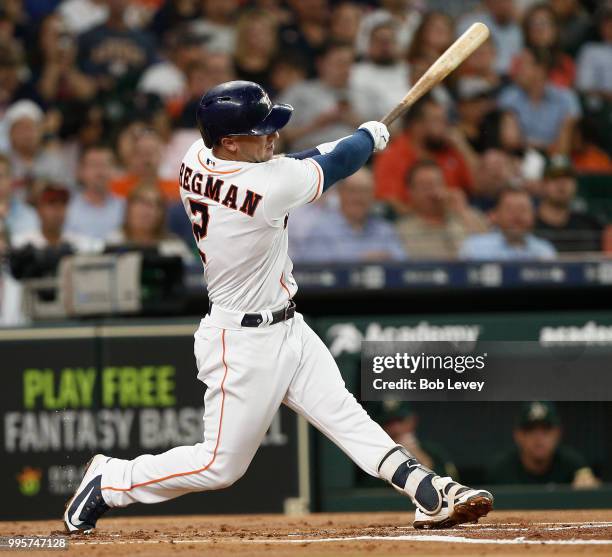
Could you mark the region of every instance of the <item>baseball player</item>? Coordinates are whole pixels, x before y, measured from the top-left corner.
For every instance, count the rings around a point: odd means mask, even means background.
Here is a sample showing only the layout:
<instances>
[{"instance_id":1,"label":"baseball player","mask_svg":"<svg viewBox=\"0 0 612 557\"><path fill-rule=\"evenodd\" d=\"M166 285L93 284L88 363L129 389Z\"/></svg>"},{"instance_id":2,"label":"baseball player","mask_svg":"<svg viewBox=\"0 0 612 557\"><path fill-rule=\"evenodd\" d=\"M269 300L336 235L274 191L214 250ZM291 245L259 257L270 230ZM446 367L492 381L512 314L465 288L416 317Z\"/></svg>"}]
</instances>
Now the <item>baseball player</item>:
<instances>
[{"instance_id":1,"label":"baseball player","mask_svg":"<svg viewBox=\"0 0 612 557\"><path fill-rule=\"evenodd\" d=\"M352 135L300 153L274 157L274 148L279 130L289 122L293 108L288 105L273 105L265 91L253 82L233 81L211 88L201 99L196 117L202 137L188 149L180 169L180 192L203 263L210 305L194 337L198 379L205 384L204 441L192 446L180 446L158 455L142 455L130 461L96 454L87 466L82 482L67 505L63 520L69 532L93 530L99 517L112 507L165 501L190 492L225 488L243 476L281 403L301 414L334 442L366 473L385 480L416 504L415 528L441 528L479 519L492 509L493 497L489 492L465 487L422 466L405 448L398 446L368 414L345 387L338 368L329 351L296 310L293 298L297 290L288 253L287 219L291 209L317 200L333 184L359 170L374 152L385 148L390 137L386 125L375 121L363 123Z\"/></svg>"}]
</instances>

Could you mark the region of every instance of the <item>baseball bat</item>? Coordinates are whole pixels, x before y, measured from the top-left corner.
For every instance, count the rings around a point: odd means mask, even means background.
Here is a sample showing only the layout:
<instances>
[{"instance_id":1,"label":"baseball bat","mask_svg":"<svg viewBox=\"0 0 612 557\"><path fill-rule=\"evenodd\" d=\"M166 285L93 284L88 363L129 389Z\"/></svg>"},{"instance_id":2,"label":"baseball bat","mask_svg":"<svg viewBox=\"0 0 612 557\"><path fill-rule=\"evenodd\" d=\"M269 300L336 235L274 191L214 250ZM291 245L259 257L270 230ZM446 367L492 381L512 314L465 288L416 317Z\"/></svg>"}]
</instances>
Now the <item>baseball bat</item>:
<instances>
[{"instance_id":1,"label":"baseball bat","mask_svg":"<svg viewBox=\"0 0 612 557\"><path fill-rule=\"evenodd\" d=\"M479 21L469 27L430 67L423 75L410 89L401 101L380 121L388 126L407 111L415 102L444 79L464 61L480 46L486 41L490 34L487 26Z\"/></svg>"}]
</instances>

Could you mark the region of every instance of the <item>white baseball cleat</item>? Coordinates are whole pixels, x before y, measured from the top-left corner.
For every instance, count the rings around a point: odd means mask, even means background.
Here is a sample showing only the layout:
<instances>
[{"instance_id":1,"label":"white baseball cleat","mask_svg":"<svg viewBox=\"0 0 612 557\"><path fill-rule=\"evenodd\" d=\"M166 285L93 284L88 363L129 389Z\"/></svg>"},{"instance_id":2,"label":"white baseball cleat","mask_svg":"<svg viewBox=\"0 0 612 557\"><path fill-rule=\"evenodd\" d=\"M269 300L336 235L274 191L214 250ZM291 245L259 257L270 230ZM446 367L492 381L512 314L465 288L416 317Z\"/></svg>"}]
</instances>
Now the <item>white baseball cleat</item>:
<instances>
[{"instance_id":1,"label":"white baseball cleat","mask_svg":"<svg viewBox=\"0 0 612 557\"><path fill-rule=\"evenodd\" d=\"M63 519L66 530L70 533L82 532L89 533L95 528L98 518L110 508L103 499L101 491L101 474L103 466L110 458L98 453L87 464L83 478L73 497L67 502Z\"/></svg>"},{"instance_id":2,"label":"white baseball cleat","mask_svg":"<svg viewBox=\"0 0 612 557\"><path fill-rule=\"evenodd\" d=\"M413 526L417 529L438 529L451 528L459 524L471 522L477 522L480 518L485 516L492 510L494 498L492 494L485 490L476 490L453 481L450 477L437 477L431 481L440 491L443 496L442 508L435 514L426 514L417 506Z\"/></svg>"}]
</instances>

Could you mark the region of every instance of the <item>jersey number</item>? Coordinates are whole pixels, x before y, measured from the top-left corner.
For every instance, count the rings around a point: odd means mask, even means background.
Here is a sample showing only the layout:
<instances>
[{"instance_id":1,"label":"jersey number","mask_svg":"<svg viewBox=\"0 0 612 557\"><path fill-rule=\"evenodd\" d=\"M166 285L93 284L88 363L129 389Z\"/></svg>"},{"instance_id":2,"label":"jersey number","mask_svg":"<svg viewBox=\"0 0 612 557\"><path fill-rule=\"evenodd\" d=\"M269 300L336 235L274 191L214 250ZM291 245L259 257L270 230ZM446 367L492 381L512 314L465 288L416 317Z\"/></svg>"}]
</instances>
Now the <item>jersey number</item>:
<instances>
[{"instance_id":1,"label":"jersey number","mask_svg":"<svg viewBox=\"0 0 612 557\"><path fill-rule=\"evenodd\" d=\"M193 223L192 228L194 236L197 242L207 236L209 219L208 205L190 199L190 208L194 218L201 214L201 224ZM203 263L206 263L206 258L204 253L200 250L198 245L198 250Z\"/></svg>"}]
</instances>

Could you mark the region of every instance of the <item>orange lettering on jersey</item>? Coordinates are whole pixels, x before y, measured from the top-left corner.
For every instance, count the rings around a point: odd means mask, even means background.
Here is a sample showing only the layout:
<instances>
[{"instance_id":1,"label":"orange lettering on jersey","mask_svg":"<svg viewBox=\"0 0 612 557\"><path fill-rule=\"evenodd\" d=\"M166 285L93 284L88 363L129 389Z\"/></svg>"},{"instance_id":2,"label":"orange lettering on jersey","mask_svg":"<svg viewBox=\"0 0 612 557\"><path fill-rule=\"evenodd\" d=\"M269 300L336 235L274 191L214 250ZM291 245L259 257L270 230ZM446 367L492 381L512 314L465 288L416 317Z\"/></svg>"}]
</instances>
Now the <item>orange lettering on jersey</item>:
<instances>
[{"instance_id":1,"label":"orange lettering on jersey","mask_svg":"<svg viewBox=\"0 0 612 557\"><path fill-rule=\"evenodd\" d=\"M247 190L242 206L240 207L240 211L248 215L249 216L253 217L259 203L262 198L262 196L251 191L252 190Z\"/></svg>"},{"instance_id":2,"label":"orange lettering on jersey","mask_svg":"<svg viewBox=\"0 0 612 557\"><path fill-rule=\"evenodd\" d=\"M230 185L226 195L222 203L224 205L229 208L236 210L237 208L236 201L238 189L236 185Z\"/></svg>"},{"instance_id":3,"label":"orange lettering on jersey","mask_svg":"<svg viewBox=\"0 0 612 557\"><path fill-rule=\"evenodd\" d=\"M212 176L208 176L205 188L204 196L205 196L212 200L219 202L220 200L220 191L222 184L223 186L224 181L220 179L215 180Z\"/></svg>"}]
</instances>

